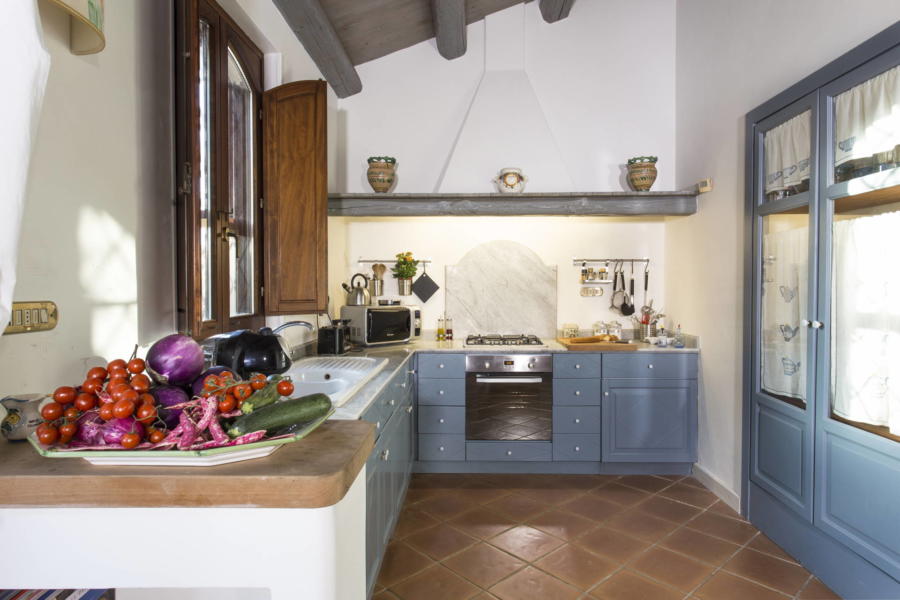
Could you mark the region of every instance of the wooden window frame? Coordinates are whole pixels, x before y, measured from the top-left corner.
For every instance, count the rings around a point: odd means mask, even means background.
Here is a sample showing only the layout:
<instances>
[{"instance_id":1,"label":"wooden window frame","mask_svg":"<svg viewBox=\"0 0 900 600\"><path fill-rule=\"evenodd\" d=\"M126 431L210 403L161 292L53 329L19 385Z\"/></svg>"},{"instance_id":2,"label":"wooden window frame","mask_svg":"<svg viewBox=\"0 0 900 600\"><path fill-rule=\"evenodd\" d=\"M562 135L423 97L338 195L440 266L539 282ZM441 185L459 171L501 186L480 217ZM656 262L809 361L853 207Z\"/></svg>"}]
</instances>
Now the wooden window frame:
<instances>
[{"instance_id":1,"label":"wooden window frame","mask_svg":"<svg viewBox=\"0 0 900 600\"><path fill-rule=\"evenodd\" d=\"M224 331L261 327L265 321L263 257L263 211L260 201L255 206L254 259L255 265L254 314L231 318L229 303L229 286L228 241L225 235L228 224L228 104L227 59L229 47L235 52L253 89L256 110L254 163L256 171L255 196L261 199L263 186L263 158L262 153L263 53L214 0L175 0L175 22L176 60L175 69L176 155L178 190L176 205L176 231L177 309L179 330L199 340ZM211 129L213 133L212 160L214 189L225 193L214 192L212 208L215 212L213 231L213 320L202 319L200 240L200 199L198 191L200 179L199 100L200 45L199 24L202 18L210 24L211 71L213 78Z\"/></svg>"}]
</instances>

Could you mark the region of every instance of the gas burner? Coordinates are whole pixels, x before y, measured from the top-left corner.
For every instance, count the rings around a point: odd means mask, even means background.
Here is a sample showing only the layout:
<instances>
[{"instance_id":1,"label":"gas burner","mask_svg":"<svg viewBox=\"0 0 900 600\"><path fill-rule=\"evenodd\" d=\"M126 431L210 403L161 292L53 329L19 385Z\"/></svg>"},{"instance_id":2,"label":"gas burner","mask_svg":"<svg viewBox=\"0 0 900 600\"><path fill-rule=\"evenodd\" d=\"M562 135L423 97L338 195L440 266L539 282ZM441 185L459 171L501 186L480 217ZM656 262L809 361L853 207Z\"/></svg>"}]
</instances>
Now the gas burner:
<instances>
[{"instance_id":1,"label":"gas burner","mask_svg":"<svg viewBox=\"0 0 900 600\"><path fill-rule=\"evenodd\" d=\"M518 334L488 334L482 335L477 334L466 337L466 346L480 346L484 345L491 346L522 346L529 345L536 346L543 345L541 339L534 335Z\"/></svg>"}]
</instances>

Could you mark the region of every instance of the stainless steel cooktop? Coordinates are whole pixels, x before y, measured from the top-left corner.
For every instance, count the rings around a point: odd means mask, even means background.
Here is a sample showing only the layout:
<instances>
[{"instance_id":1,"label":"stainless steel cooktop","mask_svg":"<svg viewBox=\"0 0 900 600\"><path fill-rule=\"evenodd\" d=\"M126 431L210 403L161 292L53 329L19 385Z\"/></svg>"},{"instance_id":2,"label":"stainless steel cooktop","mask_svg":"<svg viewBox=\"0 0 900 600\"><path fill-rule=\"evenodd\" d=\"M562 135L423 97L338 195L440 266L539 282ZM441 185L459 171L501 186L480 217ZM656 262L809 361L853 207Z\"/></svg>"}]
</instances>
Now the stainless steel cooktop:
<instances>
[{"instance_id":1,"label":"stainless steel cooktop","mask_svg":"<svg viewBox=\"0 0 900 600\"><path fill-rule=\"evenodd\" d=\"M465 346L544 346L542 340L535 335L523 334L475 334L467 336Z\"/></svg>"}]
</instances>

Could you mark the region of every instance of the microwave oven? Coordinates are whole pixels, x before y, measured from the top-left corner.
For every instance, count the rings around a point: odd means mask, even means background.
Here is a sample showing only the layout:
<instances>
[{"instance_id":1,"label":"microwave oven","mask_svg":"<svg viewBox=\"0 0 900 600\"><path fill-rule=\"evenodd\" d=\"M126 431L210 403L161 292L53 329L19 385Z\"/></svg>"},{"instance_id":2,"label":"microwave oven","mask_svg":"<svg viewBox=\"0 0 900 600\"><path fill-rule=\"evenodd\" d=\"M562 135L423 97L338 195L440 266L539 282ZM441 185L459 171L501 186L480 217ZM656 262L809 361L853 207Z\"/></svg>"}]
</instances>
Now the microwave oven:
<instances>
[{"instance_id":1,"label":"microwave oven","mask_svg":"<svg viewBox=\"0 0 900 600\"><path fill-rule=\"evenodd\" d=\"M369 346L409 342L420 337L421 333L421 309L414 306L342 306L341 311L341 319L349 321L350 337L351 342L360 345Z\"/></svg>"}]
</instances>

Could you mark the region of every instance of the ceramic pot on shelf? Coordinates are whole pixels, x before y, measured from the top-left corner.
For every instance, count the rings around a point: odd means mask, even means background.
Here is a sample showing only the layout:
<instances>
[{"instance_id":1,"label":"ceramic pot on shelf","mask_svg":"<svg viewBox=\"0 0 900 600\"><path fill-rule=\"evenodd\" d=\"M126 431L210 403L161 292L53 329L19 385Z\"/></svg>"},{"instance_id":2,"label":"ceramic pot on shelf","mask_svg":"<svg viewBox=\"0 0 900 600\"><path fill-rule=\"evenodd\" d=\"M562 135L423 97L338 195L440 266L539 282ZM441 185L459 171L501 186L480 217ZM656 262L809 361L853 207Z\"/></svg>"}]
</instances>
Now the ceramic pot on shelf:
<instances>
[{"instance_id":1,"label":"ceramic pot on shelf","mask_svg":"<svg viewBox=\"0 0 900 600\"><path fill-rule=\"evenodd\" d=\"M523 173L521 169L509 167L511 168L503 168L496 177L492 181L496 184L497 188L500 193L520 193L524 191L528 179Z\"/></svg>"},{"instance_id":2,"label":"ceramic pot on shelf","mask_svg":"<svg viewBox=\"0 0 900 600\"><path fill-rule=\"evenodd\" d=\"M368 158L367 180L376 193L387 193L393 185L395 180L396 158L385 156L374 156Z\"/></svg>"},{"instance_id":3,"label":"ceramic pot on shelf","mask_svg":"<svg viewBox=\"0 0 900 600\"><path fill-rule=\"evenodd\" d=\"M627 163L628 177L628 181L634 191L649 191L657 176L656 164L657 160L657 156L641 156L628 159Z\"/></svg>"}]
</instances>

